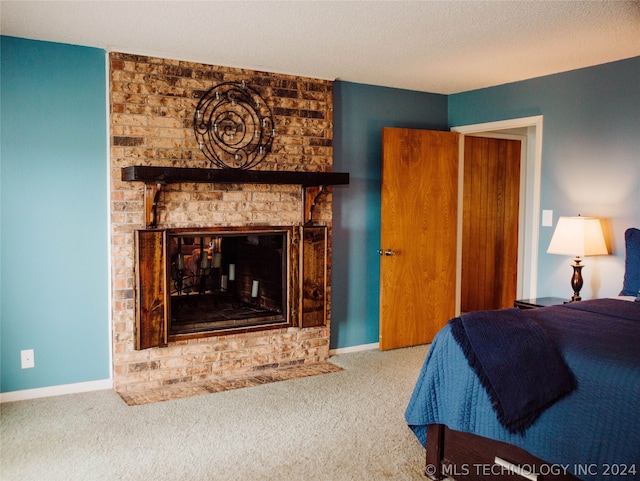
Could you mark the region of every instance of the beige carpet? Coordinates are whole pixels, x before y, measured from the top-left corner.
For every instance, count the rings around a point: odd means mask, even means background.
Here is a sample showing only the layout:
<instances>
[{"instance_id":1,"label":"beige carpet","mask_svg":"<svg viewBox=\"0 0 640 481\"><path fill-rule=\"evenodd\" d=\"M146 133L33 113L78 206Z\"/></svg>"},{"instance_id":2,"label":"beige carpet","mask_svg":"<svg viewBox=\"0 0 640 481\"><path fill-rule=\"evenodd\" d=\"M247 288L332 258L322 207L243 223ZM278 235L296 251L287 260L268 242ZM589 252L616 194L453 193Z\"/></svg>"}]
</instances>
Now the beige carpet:
<instances>
[{"instance_id":1,"label":"beige carpet","mask_svg":"<svg viewBox=\"0 0 640 481\"><path fill-rule=\"evenodd\" d=\"M247 389L237 389L129 407L115 391L107 390L6 403L0 405L0 481L212 481L424 481L425 451L404 421L404 413L427 351L427 346L389 351L365 351L332 356L330 362L344 369L327 375L315 375L279 382L269 382Z\"/></svg>"},{"instance_id":2,"label":"beige carpet","mask_svg":"<svg viewBox=\"0 0 640 481\"><path fill-rule=\"evenodd\" d=\"M252 374L216 380L172 385L155 390L140 392L119 392L120 397L130 406L134 406L179 399L206 394L228 391L241 388L252 387L264 384L301 378L342 371L343 369L335 364L328 362L292 365L269 370L261 371L259 375Z\"/></svg>"}]
</instances>

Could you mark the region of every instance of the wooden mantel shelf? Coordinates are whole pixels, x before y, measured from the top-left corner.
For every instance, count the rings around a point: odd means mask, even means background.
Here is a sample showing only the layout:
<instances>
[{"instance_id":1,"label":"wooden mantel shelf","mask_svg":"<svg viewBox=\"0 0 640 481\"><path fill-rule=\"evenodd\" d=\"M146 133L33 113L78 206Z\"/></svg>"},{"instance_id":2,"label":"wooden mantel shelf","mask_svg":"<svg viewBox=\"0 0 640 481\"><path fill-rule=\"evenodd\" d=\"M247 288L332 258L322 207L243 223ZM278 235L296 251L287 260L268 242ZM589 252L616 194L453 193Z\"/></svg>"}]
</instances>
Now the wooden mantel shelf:
<instances>
[{"instance_id":1,"label":"wooden mantel shelf","mask_svg":"<svg viewBox=\"0 0 640 481\"><path fill-rule=\"evenodd\" d=\"M310 172L243 170L235 169L185 168L148 166L130 166L122 168L122 181L141 181L147 183L174 183L185 182L208 183L243 183L266 184L297 184L306 187L311 186L344 185L349 184L349 174L337 172Z\"/></svg>"},{"instance_id":2,"label":"wooden mantel shelf","mask_svg":"<svg viewBox=\"0 0 640 481\"><path fill-rule=\"evenodd\" d=\"M302 185L304 193L304 222L309 224L312 220L312 208L318 197L328 185L349 185L349 174L337 172L316 172L270 171L227 169L188 168L146 166L128 166L121 169L121 181L139 181L145 183L144 199L145 209L145 221L147 228L155 228L157 224L156 206L159 194L164 184L185 182L204 183L225 183L278 184Z\"/></svg>"}]
</instances>

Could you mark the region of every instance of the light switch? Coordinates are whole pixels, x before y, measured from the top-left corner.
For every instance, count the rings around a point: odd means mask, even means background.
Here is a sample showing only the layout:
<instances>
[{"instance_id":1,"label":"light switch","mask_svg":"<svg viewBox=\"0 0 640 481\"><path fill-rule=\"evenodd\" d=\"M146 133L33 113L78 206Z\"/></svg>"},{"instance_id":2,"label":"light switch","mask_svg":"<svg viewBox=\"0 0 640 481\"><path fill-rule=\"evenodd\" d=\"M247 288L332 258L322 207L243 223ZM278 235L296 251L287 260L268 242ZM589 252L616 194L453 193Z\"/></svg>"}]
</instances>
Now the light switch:
<instances>
[{"instance_id":1,"label":"light switch","mask_svg":"<svg viewBox=\"0 0 640 481\"><path fill-rule=\"evenodd\" d=\"M542 213L542 226L546 226L549 227L553 225L553 211L551 210L543 210Z\"/></svg>"}]
</instances>

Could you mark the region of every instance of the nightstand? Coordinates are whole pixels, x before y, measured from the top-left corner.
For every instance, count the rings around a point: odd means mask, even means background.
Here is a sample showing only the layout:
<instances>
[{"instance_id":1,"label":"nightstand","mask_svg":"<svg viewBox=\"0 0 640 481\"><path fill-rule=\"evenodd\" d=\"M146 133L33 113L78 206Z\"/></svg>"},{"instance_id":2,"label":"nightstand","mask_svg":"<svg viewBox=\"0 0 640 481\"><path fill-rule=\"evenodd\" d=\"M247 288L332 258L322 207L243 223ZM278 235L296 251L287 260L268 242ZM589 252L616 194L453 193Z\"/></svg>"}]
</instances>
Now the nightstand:
<instances>
[{"instance_id":1,"label":"nightstand","mask_svg":"<svg viewBox=\"0 0 640 481\"><path fill-rule=\"evenodd\" d=\"M521 309L532 309L542 307L546 307L556 305L560 305L569 301L566 299L554 297L542 297L538 298L517 300L514 301L514 307Z\"/></svg>"}]
</instances>

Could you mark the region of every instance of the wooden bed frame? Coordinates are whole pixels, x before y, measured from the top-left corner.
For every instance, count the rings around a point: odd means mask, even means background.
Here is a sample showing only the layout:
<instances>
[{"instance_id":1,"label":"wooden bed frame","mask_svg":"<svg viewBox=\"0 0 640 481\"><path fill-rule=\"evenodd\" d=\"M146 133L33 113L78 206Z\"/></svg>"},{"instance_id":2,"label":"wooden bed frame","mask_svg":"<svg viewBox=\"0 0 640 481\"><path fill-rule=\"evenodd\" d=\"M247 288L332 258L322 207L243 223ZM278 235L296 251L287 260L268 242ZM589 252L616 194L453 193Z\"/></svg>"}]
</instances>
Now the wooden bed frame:
<instances>
[{"instance_id":1,"label":"wooden bed frame","mask_svg":"<svg viewBox=\"0 0 640 481\"><path fill-rule=\"evenodd\" d=\"M427 425L426 467L424 472L429 479L438 480L449 477L459 481L482 481L488 479L515 481L545 481L549 480L564 481L580 481L560 466L548 463L532 455L523 449L509 444L473 434L452 430L441 424Z\"/></svg>"}]
</instances>

